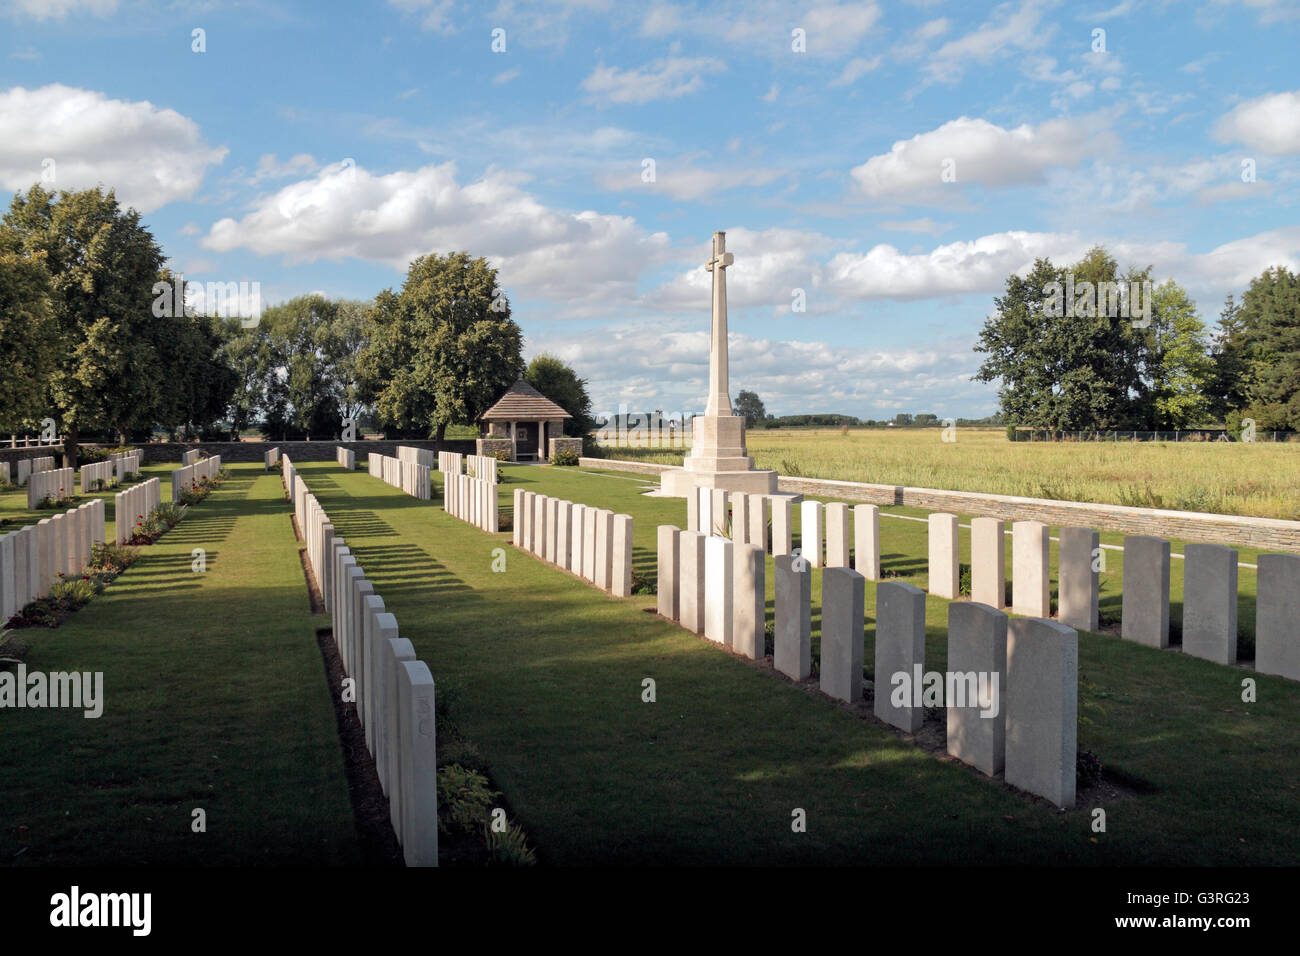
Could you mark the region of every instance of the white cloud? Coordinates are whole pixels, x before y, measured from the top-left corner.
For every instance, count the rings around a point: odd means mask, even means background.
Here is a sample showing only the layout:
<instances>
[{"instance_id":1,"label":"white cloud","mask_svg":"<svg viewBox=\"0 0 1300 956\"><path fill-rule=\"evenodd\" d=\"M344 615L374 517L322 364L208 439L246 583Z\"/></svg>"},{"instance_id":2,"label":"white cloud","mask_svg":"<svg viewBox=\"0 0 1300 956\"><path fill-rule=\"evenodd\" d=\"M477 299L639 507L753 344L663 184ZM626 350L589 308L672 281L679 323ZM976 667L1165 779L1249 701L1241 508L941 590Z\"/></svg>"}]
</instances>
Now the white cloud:
<instances>
[{"instance_id":1,"label":"white cloud","mask_svg":"<svg viewBox=\"0 0 1300 956\"><path fill-rule=\"evenodd\" d=\"M1056 166L1076 166L1088 155L1106 149L1113 141L1104 116L1067 118L1048 121L1035 127L1027 124L1009 130L986 121L962 116L934 130L895 142L889 153L876 155L850 171L863 193L874 199L917 200L933 194L940 187L954 185L942 182L941 175L946 168L955 171L955 184L973 184L994 187L1041 181L1044 171Z\"/></svg>"},{"instance_id":2,"label":"white cloud","mask_svg":"<svg viewBox=\"0 0 1300 956\"><path fill-rule=\"evenodd\" d=\"M118 7L118 0L8 0L0 4L0 9L16 18L27 17L39 20L63 20L70 14L79 16L87 14L100 17L106 17L115 13Z\"/></svg>"},{"instance_id":3,"label":"white cloud","mask_svg":"<svg viewBox=\"0 0 1300 956\"><path fill-rule=\"evenodd\" d=\"M987 64L999 56L1040 49L1047 45L1056 32L1055 24L1043 24L1043 14L1051 4L1036 0L1024 0L1017 7L1007 3L998 7L993 16L974 31L946 43L933 53L925 69L932 81L956 82L971 63Z\"/></svg>"},{"instance_id":4,"label":"white cloud","mask_svg":"<svg viewBox=\"0 0 1300 956\"><path fill-rule=\"evenodd\" d=\"M927 217L909 220L883 221L876 223L880 228L891 231L909 232L938 235L952 228L952 223L938 223Z\"/></svg>"},{"instance_id":5,"label":"white cloud","mask_svg":"<svg viewBox=\"0 0 1300 956\"><path fill-rule=\"evenodd\" d=\"M780 92L779 84L773 83L762 97L763 101L770 103L775 102Z\"/></svg>"},{"instance_id":6,"label":"white cloud","mask_svg":"<svg viewBox=\"0 0 1300 956\"><path fill-rule=\"evenodd\" d=\"M521 69L517 67L496 74L493 78L493 83L497 85L502 85L510 82L518 77L521 73Z\"/></svg>"},{"instance_id":7,"label":"white cloud","mask_svg":"<svg viewBox=\"0 0 1300 956\"><path fill-rule=\"evenodd\" d=\"M499 269L507 290L565 304L568 315L604 314L635 299L635 284L642 269L673 258L666 235L648 233L629 218L588 211L569 213L546 207L519 186L527 178L490 169L479 181L460 185L453 163L379 175L338 163L257 201L251 211L240 219L226 218L214 223L201 246L221 253L242 247L260 255L281 255L291 262L354 259L378 262L403 271L418 255L463 250L489 258Z\"/></svg>"},{"instance_id":8,"label":"white cloud","mask_svg":"<svg viewBox=\"0 0 1300 956\"><path fill-rule=\"evenodd\" d=\"M101 184L116 191L119 201L147 213L175 200L190 198L200 186L207 166L222 162L228 150L204 143L197 123L173 110L160 108L147 101L112 100L102 93L55 84L35 89L16 87L0 92L0 185L7 189L22 190L41 180L44 160L53 160L54 188L65 189L88 188Z\"/></svg>"},{"instance_id":9,"label":"white cloud","mask_svg":"<svg viewBox=\"0 0 1300 956\"><path fill-rule=\"evenodd\" d=\"M666 36L678 31L685 25L680 8L670 3L655 3L650 7L641 23L640 34L649 37L659 37Z\"/></svg>"},{"instance_id":10,"label":"white cloud","mask_svg":"<svg viewBox=\"0 0 1300 956\"><path fill-rule=\"evenodd\" d=\"M839 76L828 85L832 87L851 85L863 76L880 66L881 59L880 55L869 59L858 57L854 58L847 63Z\"/></svg>"},{"instance_id":11,"label":"white cloud","mask_svg":"<svg viewBox=\"0 0 1300 956\"><path fill-rule=\"evenodd\" d=\"M288 178L312 173L319 167L312 155L300 153L281 163L275 154L264 154L259 159L257 169L249 181L253 185L272 180Z\"/></svg>"},{"instance_id":12,"label":"white cloud","mask_svg":"<svg viewBox=\"0 0 1300 956\"><path fill-rule=\"evenodd\" d=\"M696 92L702 87L704 74L723 71L727 68L722 61L711 57L686 58L671 56L639 68L623 69L599 64L580 86L595 98L610 103L626 103L639 104L661 99L670 99Z\"/></svg>"},{"instance_id":13,"label":"white cloud","mask_svg":"<svg viewBox=\"0 0 1300 956\"><path fill-rule=\"evenodd\" d=\"M1240 103L1216 122L1213 131L1215 138L1222 142L1240 142L1250 148L1273 154L1289 154L1300 153L1300 90L1270 94Z\"/></svg>"},{"instance_id":14,"label":"white cloud","mask_svg":"<svg viewBox=\"0 0 1300 956\"><path fill-rule=\"evenodd\" d=\"M455 5L453 0L388 0L389 4L407 14L413 14L419 17L422 30L443 35L450 35L456 32L456 25L450 18Z\"/></svg>"},{"instance_id":15,"label":"white cloud","mask_svg":"<svg viewBox=\"0 0 1300 956\"><path fill-rule=\"evenodd\" d=\"M733 188L767 186L785 174L785 170L774 168L738 168L727 166L711 169L697 167L689 157L656 160L655 182L642 182L642 167L639 163L622 171L597 176L596 181L602 188L613 191L640 191L668 196L679 201L702 199Z\"/></svg>"}]
</instances>

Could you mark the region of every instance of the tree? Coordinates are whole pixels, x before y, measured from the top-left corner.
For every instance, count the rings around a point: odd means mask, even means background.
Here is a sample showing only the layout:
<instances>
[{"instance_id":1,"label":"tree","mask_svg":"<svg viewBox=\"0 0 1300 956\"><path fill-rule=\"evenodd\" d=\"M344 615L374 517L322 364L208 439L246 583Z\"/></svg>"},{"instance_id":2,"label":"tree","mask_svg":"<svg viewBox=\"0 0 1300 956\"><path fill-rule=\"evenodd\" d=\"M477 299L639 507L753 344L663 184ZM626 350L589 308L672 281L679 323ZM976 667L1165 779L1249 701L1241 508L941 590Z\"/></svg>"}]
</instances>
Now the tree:
<instances>
[{"instance_id":1,"label":"tree","mask_svg":"<svg viewBox=\"0 0 1300 956\"><path fill-rule=\"evenodd\" d=\"M590 414L591 401L586 389L587 381L578 377L572 368L557 357L543 353L532 359L524 374L525 380L545 396L563 408L571 417L565 424L566 435L584 436L596 426Z\"/></svg>"},{"instance_id":2,"label":"tree","mask_svg":"<svg viewBox=\"0 0 1300 956\"><path fill-rule=\"evenodd\" d=\"M320 343L323 329L338 318L339 304L320 295L305 295L265 310L262 318L269 335L271 376L266 384L267 422L276 438L293 434L315 435L321 437L339 434L342 425L341 388L334 377L330 357Z\"/></svg>"},{"instance_id":3,"label":"tree","mask_svg":"<svg viewBox=\"0 0 1300 956\"><path fill-rule=\"evenodd\" d=\"M767 414L763 403L755 392L746 390L739 391L733 404L733 410L736 414L744 417L747 429L753 429L766 421Z\"/></svg>"},{"instance_id":4,"label":"tree","mask_svg":"<svg viewBox=\"0 0 1300 956\"><path fill-rule=\"evenodd\" d=\"M75 467L81 427L128 427L150 420L161 384L170 380L152 345L154 324L165 320L152 317L153 287L162 274L164 255L134 209L121 210L113 193L97 189L52 194L35 185L25 194L16 194L0 225L0 247L30 258L42 255L50 280L49 300L54 327L54 365L49 380L50 398L65 431L65 464Z\"/></svg>"},{"instance_id":5,"label":"tree","mask_svg":"<svg viewBox=\"0 0 1300 956\"><path fill-rule=\"evenodd\" d=\"M471 259L467 252L453 252L446 256L430 255L417 258L411 265L400 293L384 292L378 295L372 317L369 343L358 360L359 397L374 404L377 422L387 427L431 434L441 443L449 424L473 424L524 371L521 330L511 318L508 301L498 286L496 271L482 258Z\"/></svg>"},{"instance_id":6,"label":"tree","mask_svg":"<svg viewBox=\"0 0 1300 956\"><path fill-rule=\"evenodd\" d=\"M980 381L999 381L1000 411L1009 422L1040 428L1066 430L1121 427L1133 421L1148 387L1142 378L1141 343L1128 316L1111 316L1083 292L1061 309L1060 289L1097 290L1099 283L1138 283L1149 280L1150 269L1120 275L1115 260L1098 246L1070 269L1057 268L1047 259L1038 259L1026 277L1009 276L1003 296L995 298L996 312L987 319L975 349L988 355L974 378Z\"/></svg>"},{"instance_id":7,"label":"tree","mask_svg":"<svg viewBox=\"0 0 1300 956\"><path fill-rule=\"evenodd\" d=\"M1287 428L1300 429L1300 277L1279 266L1267 269L1252 281L1243 298L1240 315L1251 369L1247 391L1250 400L1249 415L1255 419L1259 427L1268 429Z\"/></svg>"},{"instance_id":8,"label":"tree","mask_svg":"<svg viewBox=\"0 0 1300 956\"><path fill-rule=\"evenodd\" d=\"M1209 354L1204 323L1200 319L1194 303L1185 291L1170 278L1156 289L1153 295L1151 325L1142 331L1145 339L1144 360L1152 429L1183 428L1204 424L1210 413L1211 400L1208 391L1214 379L1214 364Z\"/></svg>"},{"instance_id":9,"label":"tree","mask_svg":"<svg viewBox=\"0 0 1300 956\"><path fill-rule=\"evenodd\" d=\"M47 387L49 375L57 360L54 348L57 335L52 319L48 295L49 277L44 264L44 256L24 257L0 247L0 368L4 368L3 401L0 405L0 430L9 431L25 430L45 416L49 408Z\"/></svg>"}]
</instances>

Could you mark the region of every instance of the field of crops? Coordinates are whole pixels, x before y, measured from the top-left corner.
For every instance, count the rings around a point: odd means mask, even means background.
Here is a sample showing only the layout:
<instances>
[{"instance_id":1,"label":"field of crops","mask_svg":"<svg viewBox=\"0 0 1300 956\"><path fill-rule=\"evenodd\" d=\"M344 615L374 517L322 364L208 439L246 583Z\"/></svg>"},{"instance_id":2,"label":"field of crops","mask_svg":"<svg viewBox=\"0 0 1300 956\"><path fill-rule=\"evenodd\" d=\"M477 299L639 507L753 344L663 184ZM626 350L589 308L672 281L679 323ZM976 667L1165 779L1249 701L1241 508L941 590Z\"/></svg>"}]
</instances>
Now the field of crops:
<instances>
[{"instance_id":1,"label":"field of crops","mask_svg":"<svg viewBox=\"0 0 1300 956\"><path fill-rule=\"evenodd\" d=\"M748 433L748 445L757 467L789 475L1114 504L1300 520L1300 443L1124 442L1008 442L1002 429L957 428L951 443L943 440L943 429L896 429L757 429ZM607 447L607 456L680 464L681 449Z\"/></svg>"}]
</instances>

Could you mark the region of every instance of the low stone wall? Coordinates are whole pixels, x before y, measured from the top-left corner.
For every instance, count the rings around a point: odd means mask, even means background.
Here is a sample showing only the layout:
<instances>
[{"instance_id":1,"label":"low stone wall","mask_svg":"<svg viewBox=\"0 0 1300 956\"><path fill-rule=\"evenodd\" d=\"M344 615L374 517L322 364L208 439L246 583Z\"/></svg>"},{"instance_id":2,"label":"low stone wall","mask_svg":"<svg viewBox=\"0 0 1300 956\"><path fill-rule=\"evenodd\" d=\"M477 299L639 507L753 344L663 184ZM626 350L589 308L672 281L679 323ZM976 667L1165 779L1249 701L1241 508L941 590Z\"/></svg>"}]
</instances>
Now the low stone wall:
<instances>
[{"instance_id":1,"label":"low stone wall","mask_svg":"<svg viewBox=\"0 0 1300 956\"><path fill-rule=\"evenodd\" d=\"M513 460L514 443L510 438L490 437L476 439L476 448L471 454L487 457L496 457L499 452L503 452ZM448 451L457 449L444 449Z\"/></svg>"},{"instance_id":2,"label":"low stone wall","mask_svg":"<svg viewBox=\"0 0 1300 956\"><path fill-rule=\"evenodd\" d=\"M1016 520L1037 520L1055 526L1082 526L1107 531L1232 545L1262 550L1300 553L1300 521L1260 518L1100 504L798 477L779 476L779 491L839 500L912 507L926 510ZM656 476L675 467L660 464L581 458L581 467Z\"/></svg>"}]
</instances>

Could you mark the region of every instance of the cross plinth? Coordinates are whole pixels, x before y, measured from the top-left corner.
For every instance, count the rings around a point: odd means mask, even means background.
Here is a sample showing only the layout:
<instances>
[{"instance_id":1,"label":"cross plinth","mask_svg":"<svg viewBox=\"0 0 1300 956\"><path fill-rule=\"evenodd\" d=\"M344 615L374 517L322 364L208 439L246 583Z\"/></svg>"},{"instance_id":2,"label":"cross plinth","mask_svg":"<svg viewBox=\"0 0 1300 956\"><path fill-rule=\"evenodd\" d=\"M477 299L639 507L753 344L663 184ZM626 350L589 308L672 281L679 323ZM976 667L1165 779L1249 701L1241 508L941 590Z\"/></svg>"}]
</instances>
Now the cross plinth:
<instances>
[{"instance_id":1,"label":"cross plinth","mask_svg":"<svg viewBox=\"0 0 1300 956\"><path fill-rule=\"evenodd\" d=\"M709 416L729 416L733 414L729 396L729 372L726 284L725 270L735 262L733 255L725 251L725 233L720 231L713 234L713 256L703 267L712 274L712 310L709 394L705 414Z\"/></svg>"}]
</instances>

